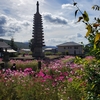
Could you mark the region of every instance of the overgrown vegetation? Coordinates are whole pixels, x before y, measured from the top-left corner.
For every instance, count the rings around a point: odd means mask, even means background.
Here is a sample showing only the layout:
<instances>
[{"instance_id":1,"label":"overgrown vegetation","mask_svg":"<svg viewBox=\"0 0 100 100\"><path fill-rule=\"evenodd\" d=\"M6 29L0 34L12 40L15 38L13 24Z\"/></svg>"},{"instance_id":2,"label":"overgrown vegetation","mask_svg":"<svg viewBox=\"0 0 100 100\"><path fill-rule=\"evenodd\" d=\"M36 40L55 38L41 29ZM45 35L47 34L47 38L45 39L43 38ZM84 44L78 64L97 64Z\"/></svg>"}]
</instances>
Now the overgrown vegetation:
<instances>
[{"instance_id":1,"label":"overgrown vegetation","mask_svg":"<svg viewBox=\"0 0 100 100\"><path fill-rule=\"evenodd\" d=\"M92 23L89 22L89 17L87 12L85 11L84 10L84 14L77 5L77 3L73 0L74 3L73 3L75 7L76 5L77 9L75 12L75 16L76 16L78 11L80 12L82 16L80 16L77 22L83 21L81 22L85 23L87 31L86 36L87 40L88 38L89 43L90 44L86 46L85 49L88 53L88 55L91 55L97 58L97 59L91 58L92 57L87 57L85 60L78 58L75 59L78 64L80 64L85 65L84 70L85 71L84 75L87 82L86 81L87 85L86 86L87 96L86 100L100 100L100 86L99 88L100 80L100 60L97 60L100 59L100 19L99 17L95 17L94 20L94 22ZM92 8L93 10L97 10L100 11L100 6L96 5L95 4ZM88 61L89 63L86 62ZM92 61L90 60L92 59Z\"/></svg>"},{"instance_id":2,"label":"overgrown vegetation","mask_svg":"<svg viewBox=\"0 0 100 100\"><path fill-rule=\"evenodd\" d=\"M0 72L0 99L3 100L100 100L100 86L99 88L100 80L100 72L99 74L100 68L100 60L95 59L95 57L89 56L85 57L87 58L82 59L78 57L69 56L65 56L65 57L58 60L56 60L49 62L50 63L41 60L42 66L40 70L37 67L37 61L20 61L16 60L14 61L10 61L10 64L15 63L15 61L18 69L19 70L13 71L9 70L11 69L6 70L6 72Z\"/></svg>"}]
</instances>

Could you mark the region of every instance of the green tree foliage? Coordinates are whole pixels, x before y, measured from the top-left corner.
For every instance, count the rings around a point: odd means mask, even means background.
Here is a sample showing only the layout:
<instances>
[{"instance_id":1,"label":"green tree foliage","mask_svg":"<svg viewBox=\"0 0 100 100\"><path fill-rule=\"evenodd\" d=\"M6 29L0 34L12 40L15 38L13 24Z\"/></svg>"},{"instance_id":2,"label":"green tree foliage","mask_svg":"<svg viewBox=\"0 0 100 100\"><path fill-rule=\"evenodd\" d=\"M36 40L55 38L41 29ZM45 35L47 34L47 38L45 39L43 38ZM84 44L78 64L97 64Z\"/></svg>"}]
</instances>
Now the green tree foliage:
<instances>
[{"instance_id":1,"label":"green tree foliage","mask_svg":"<svg viewBox=\"0 0 100 100\"><path fill-rule=\"evenodd\" d=\"M17 50L18 48L16 44L15 43L13 38L11 38L10 44L8 45L10 45L12 49Z\"/></svg>"},{"instance_id":2,"label":"green tree foliage","mask_svg":"<svg viewBox=\"0 0 100 100\"><path fill-rule=\"evenodd\" d=\"M82 13L81 14L81 17L80 15L77 22L81 22L85 23L87 31L86 34L86 36L85 36L88 40L90 45L92 45L91 49L90 50L91 54L97 55L96 56L98 59L100 56L99 52L100 54L99 50L100 52L100 18L99 17L95 17L94 20L94 22L92 23L90 23L89 16L87 12L86 11L82 12L79 7L78 7L76 2L73 0L73 5L76 6L77 10L75 12L75 17L76 17L78 12ZM95 4L92 8L93 10L100 11L100 6L96 5Z\"/></svg>"},{"instance_id":3,"label":"green tree foliage","mask_svg":"<svg viewBox=\"0 0 100 100\"><path fill-rule=\"evenodd\" d=\"M33 46L32 45L33 40L32 38L29 42L29 47L31 51L33 50Z\"/></svg>"},{"instance_id":4,"label":"green tree foliage","mask_svg":"<svg viewBox=\"0 0 100 100\"><path fill-rule=\"evenodd\" d=\"M94 19L95 21L94 23L90 23L89 21L89 17L86 11L85 10L83 14L80 9L78 8L77 3L76 4L74 0L73 0L74 4L75 7L76 5L77 9L75 12L75 16L76 16L78 11L80 11L80 12L82 15L83 16L79 17L78 22L82 21L82 22L86 24L87 34L86 32L86 37L88 40L90 44L89 45L88 44L86 48L90 55L94 56L99 59L100 59L100 18L95 17ZM86 89L87 95L88 95L86 100L100 100L100 88L99 83L100 85L100 61L96 59L97 60L92 60L94 61L90 64L92 65L86 63L85 70L86 74L85 72L85 78L87 81L87 85ZM100 11L100 7L98 5L94 5L92 8L93 10L97 10ZM80 58L79 61L81 61ZM87 60L89 60L88 58ZM89 50L91 51L88 51Z\"/></svg>"}]
</instances>

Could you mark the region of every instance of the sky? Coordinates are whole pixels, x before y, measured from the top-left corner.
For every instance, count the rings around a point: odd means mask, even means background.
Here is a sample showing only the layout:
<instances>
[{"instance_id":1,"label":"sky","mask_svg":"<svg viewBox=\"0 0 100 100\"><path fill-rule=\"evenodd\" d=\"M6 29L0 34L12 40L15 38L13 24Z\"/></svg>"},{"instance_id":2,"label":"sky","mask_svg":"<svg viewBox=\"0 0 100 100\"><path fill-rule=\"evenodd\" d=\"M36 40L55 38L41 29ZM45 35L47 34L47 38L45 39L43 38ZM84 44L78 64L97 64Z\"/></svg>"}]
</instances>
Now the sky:
<instances>
[{"instance_id":1,"label":"sky","mask_svg":"<svg viewBox=\"0 0 100 100\"><path fill-rule=\"evenodd\" d=\"M69 42L74 42L79 43L83 42L83 44L87 44L88 42L88 41L85 37L86 31L88 31L84 28L86 27L84 23L81 22L77 23L78 17L81 16L79 12L78 13L76 17L75 16L75 12L77 9L77 8L73 6L73 0L39 0L39 11L42 16L43 27L44 39L45 45L50 46L54 46L58 45L62 43ZM36 6L37 0L4 0L0 0L0 38L11 40L11 38L14 38L14 41L23 42L29 42L31 38L32 40L33 23L34 15L36 12ZM94 22L94 17L100 17L100 11L98 11L92 10L92 6L97 4L98 5L100 6L100 0L74 0L77 4L78 6L81 10L83 12L86 10L89 16L91 24L92 23Z\"/></svg>"}]
</instances>

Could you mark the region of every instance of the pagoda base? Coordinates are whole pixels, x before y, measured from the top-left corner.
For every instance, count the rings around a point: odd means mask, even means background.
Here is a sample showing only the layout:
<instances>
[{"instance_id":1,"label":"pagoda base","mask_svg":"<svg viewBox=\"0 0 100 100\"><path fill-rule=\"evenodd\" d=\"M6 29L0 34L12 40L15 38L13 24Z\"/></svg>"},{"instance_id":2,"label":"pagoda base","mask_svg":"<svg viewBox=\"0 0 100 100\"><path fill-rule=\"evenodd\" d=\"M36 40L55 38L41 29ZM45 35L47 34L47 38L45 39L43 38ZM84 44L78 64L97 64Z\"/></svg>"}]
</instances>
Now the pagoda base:
<instances>
[{"instance_id":1,"label":"pagoda base","mask_svg":"<svg viewBox=\"0 0 100 100\"><path fill-rule=\"evenodd\" d=\"M33 57L37 59L41 59L45 57L44 53L39 54L41 53L33 53L32 56Z\"/></svg>"},{"instance_id":2,"label":"pagoda base","mask_svg":"<svg viewBox=\"0 0 100 100\"><path fill-rule=\"evenodd\" d=\"M45 57L43 51L42 53L42 48L34 48L34 50L32 56L37 59L41 58L41 59Z\"/></svg>"}]
</instances>

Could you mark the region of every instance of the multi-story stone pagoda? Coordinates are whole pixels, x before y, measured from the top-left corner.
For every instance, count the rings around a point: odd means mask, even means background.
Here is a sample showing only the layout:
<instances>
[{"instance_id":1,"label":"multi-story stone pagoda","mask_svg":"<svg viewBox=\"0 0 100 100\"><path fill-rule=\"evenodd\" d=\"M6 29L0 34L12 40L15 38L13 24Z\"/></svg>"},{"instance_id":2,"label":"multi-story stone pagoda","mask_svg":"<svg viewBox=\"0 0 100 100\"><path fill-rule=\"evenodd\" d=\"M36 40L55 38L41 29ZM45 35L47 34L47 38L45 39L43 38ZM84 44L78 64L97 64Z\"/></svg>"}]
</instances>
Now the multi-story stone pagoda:
<instances>
[{"instance_id":1,"label":"multi-story stone pagoda","mask_svg":"<svg viewBox=\"0 0 100 100\"><path fill-rule=\"evenodd\" d=\"M33 55L32 56L36 58L43 58L44 56L43 50L43 46L45 46L44 43L43 29L43 27L42 23L43 25L42 21L42 17L40 13L39 12L39 4L38 0L36 6L37 4L37 10L35 14L34 15L33 28L33 33L31 34L33 34L32 38L33 36L32 41L32 49L31 47Z\"/></svg>"}]
</instances>

